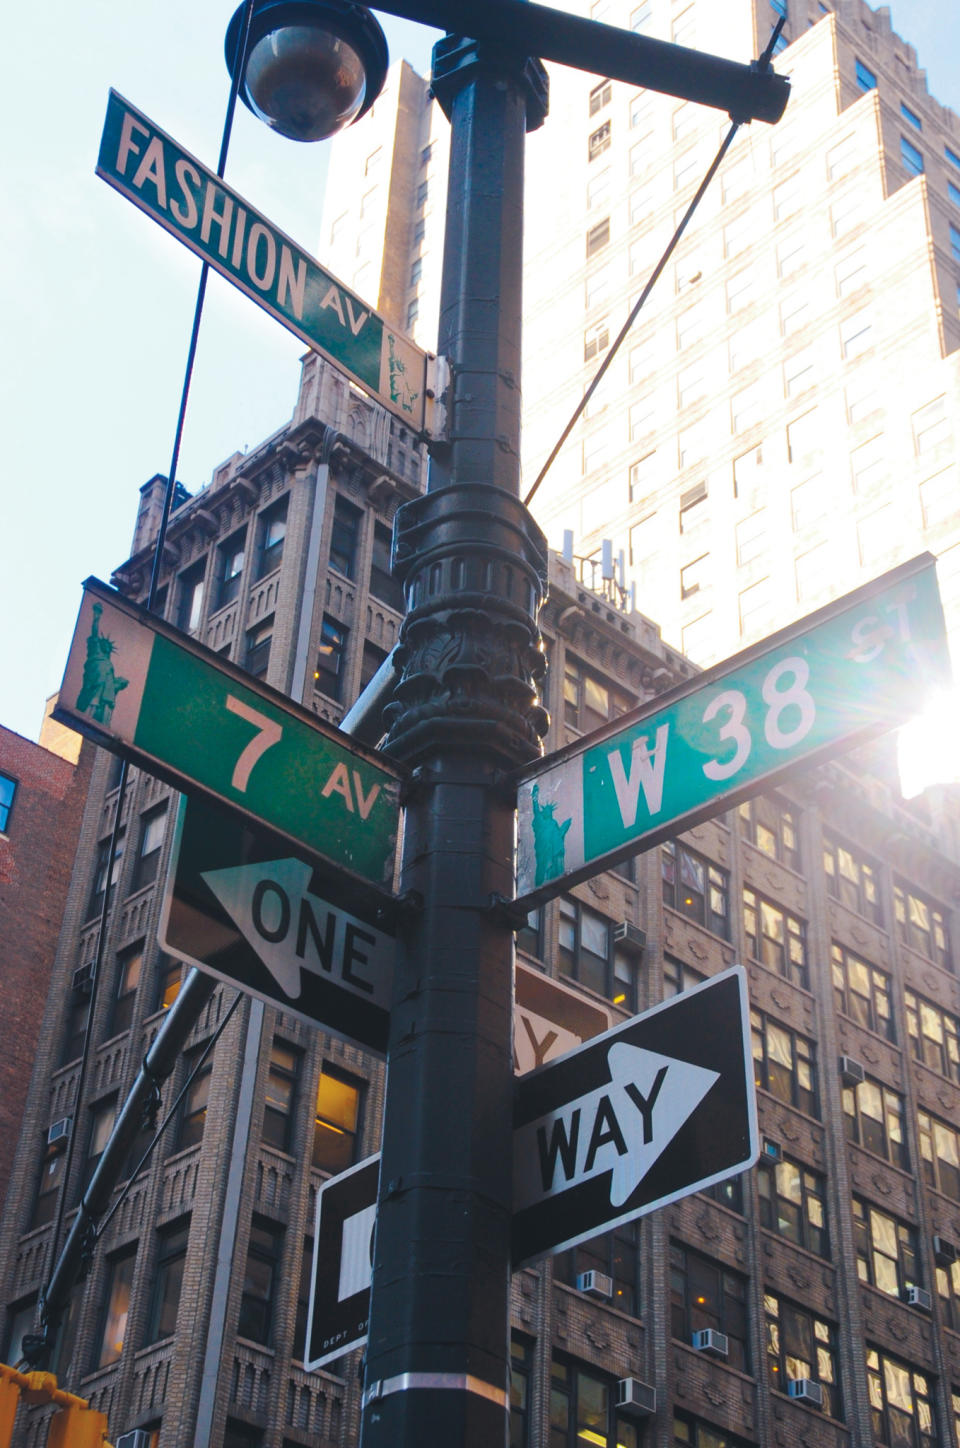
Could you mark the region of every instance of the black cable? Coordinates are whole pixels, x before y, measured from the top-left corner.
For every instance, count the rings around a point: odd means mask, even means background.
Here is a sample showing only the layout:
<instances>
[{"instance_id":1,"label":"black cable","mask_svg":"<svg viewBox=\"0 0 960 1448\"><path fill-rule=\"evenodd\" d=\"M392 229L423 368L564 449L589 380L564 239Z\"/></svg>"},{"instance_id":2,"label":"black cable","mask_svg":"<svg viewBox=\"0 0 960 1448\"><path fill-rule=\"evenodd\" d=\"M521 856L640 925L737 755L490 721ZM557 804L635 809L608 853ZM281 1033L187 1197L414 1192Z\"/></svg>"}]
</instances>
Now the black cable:
<instances>
[{"instance_id":1,"label":"black cable","mask_svg":"<svg viewBox=\"0 0 960 1448\"><path fill-rule=\"evenodd\" d=\"M743 121L733 119L730 128L672 236L626 320L545 462L524 501L525 507L529 505L546 475L600 383L664 269L725 156ZM764 71L768 68L775 44L785 22L781 17L774 28L767 46L757 63L757 70Z\"/></svg>"}]
</instances>

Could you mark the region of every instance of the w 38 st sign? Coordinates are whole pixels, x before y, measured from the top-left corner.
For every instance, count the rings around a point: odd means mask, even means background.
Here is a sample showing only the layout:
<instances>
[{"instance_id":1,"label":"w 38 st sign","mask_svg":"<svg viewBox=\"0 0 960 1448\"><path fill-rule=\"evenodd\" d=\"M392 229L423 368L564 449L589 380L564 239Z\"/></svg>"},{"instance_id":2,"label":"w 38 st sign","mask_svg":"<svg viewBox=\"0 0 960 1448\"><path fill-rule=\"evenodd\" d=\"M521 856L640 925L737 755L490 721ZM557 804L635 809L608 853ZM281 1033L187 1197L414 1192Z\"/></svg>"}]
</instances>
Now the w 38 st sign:
<instances>
[{"instance_id":1,"label":"w 38 st sign","mask_svg":"<svg viewBox=\"0 0 960 1448\"><path fill-rule=\"evenodd\" d=\"M621 719L521 773L519 787L518 896L531 905L755 793L791 771L854 746L919 712L929 691L948 680L949 664L933 556L925 554L681 686L649 706Z\"/></svg>"}]
</instances>

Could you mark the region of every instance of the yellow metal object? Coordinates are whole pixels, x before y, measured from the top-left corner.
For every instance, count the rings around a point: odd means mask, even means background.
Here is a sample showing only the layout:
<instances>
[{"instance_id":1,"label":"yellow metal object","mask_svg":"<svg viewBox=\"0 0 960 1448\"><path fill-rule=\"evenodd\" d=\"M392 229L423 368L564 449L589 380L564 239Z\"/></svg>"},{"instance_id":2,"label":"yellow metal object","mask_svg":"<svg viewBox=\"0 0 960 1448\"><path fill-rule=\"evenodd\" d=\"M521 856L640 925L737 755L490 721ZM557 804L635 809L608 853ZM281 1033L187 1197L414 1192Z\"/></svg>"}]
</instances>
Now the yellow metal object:
<instances>
[{"instance_id":1,"label":"yellow metal object","mask_svg":"<svg viewBox=\"0 0 960 1448\"><path fill-rule=\"evenodd\" d=\"M59 1410L51 1419L46 1448L112 1448L107 1439L107 1417L89 1406L87 1401L58 1388L56 1375L43 1372L22 1373L0 1362L0 1448L9 1448L20 1398L28 1405L55 1404Z\"/></svg>"}]
</instances>

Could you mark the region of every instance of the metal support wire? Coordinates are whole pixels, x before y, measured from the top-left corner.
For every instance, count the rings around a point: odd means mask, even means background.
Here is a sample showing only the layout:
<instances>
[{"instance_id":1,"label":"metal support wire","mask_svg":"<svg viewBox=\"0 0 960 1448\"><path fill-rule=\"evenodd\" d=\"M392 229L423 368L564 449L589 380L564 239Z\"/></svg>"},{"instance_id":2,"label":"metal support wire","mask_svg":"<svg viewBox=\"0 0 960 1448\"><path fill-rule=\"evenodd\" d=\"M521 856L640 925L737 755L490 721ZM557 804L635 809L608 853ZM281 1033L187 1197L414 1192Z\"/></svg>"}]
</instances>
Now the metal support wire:
<instances>
[{"instance_id":1,"label":"metal support wire","mask_svg":"<svg viewBox=\"0 0 960 1448\"><path fill-rule=\"evenodd\" d=\"M188 400L196 356L209 268L204 261L200 274L169 469L154 554L146 607L153 612L158 590L168 523L171 514ZM93 1018L106 943L106 928L111 899L112 874L122 825L129 770L125 758L121 763L115 819L105 870L104 896L99 917L93 980L75 1098L76 1106L80 1104L88 1066ZM246 0L242 24L239 31L237 63L233 67L216 173L221 180L225 171L240 82L244 69L250 26L255 0ZM51 1285L62 1277L64 1300L76 1275L67 1280L65 1259L74 1239L71 1233L40 1297L42 1333L37 1349L41 1358L48 1358L62 1304L49 1298ZM55 1252L63 1228L68 1184L73 1158L76 1133L71 1132L52 1241ZM227 1019L241 998L239 991ZM205 1001L198 1001L197 1017ZM158 1132L147 1154L160 1136Z\"/></svg>"},{"instance_id":2,"label":"metal support wire","mask_svg":"<svg viewBox=\"0 0 960 1448\"><path fill-rule=\"evenodd\" d=\"M720 166L743 122L734 119L716 154L672 236L626 320L550 453L524 500L525 505L529 506L549 470L603 378L679 242L688 224ZM757 69L762 72L768 69L775 44L786 21L781 17L776 24L766 48L757 63Z\"/></svg>"}]
</instances>

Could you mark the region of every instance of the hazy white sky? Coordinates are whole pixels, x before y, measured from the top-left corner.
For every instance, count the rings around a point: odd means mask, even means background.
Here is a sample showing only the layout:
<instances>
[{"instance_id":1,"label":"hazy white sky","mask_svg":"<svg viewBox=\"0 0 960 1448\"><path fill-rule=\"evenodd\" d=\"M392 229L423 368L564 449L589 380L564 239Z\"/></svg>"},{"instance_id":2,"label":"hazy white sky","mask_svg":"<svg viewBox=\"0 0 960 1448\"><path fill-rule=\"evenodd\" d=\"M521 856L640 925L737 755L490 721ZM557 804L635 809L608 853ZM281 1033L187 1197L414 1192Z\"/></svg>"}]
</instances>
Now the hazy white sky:
<instances>
[{"instance_id":1,"label":"hazy white sky","mask_svg":"<svg viewBox=\"0 0 960 1448\"><path fill-rule=\"evenodd\" d=\"M48 0L40 13L21 6L13 21L1 103L5 124L0 189L5 238L0 284L0 406L6 468L0 498L0 724L36 739L45 697L58 687L85 575L105 577L128 555L140 484L168 468L199 269L198 260L93 174L110 85L214 168L228 89L222 40L234 3L187 0ZM294 404L302 344L225 282L212 274L178 476L193 491L207 481L217 463L243 445L253 445L288 420ZM239 106L226 180L258 209L309 250L316 251L325 172L325 146L298 146L273 135ZM915 44L935 96L960 111L960 8L951 0L892 0L894 27ZM435 32L383 17L393 59L402 54L425 73Z\"/></svg>"}]
</instances>

